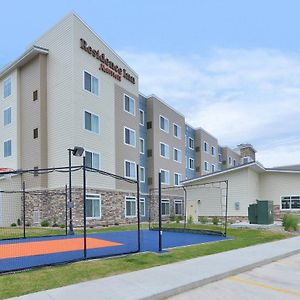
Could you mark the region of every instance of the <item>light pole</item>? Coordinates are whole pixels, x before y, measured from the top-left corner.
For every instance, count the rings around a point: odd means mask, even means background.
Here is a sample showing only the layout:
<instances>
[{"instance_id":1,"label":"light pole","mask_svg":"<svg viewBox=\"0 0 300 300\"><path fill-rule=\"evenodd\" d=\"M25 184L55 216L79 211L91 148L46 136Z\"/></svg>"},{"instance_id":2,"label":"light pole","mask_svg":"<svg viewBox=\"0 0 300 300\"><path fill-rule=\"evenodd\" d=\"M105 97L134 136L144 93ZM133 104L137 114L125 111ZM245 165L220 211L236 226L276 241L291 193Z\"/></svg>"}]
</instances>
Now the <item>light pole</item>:
<instances>
[{"instance_id":1,"label":"light pole","mask_svg":"<svg viewBox=\"0 0 300 300\"><path fill-rule=\"evenodd\" d=\"M68 234L70 235L74 235L73 225L72 214L72 208L74 207L74 203L72 201L72 178L71 174L72 172L72 168L71 155L73 154L74 156L81 157L84 151L84 148L76 146L72 149L67 149L69 154L69 200L68 204L69 212L69 229Z\"/></svg>"}]
</instances>

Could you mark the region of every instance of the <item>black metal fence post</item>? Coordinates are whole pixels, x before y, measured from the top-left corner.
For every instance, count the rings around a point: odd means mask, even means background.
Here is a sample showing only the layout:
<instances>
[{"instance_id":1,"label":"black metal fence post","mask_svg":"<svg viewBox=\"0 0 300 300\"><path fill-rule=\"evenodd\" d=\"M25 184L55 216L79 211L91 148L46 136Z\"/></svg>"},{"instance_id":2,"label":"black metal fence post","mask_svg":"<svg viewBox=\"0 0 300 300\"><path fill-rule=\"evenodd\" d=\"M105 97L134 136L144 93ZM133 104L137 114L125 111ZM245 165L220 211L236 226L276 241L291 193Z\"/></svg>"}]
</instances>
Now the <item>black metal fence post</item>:
<instances>
[{"instance_id":1,"label":"black metal fence post","mask_svg":"<svg viewBox=\"0 0 300 300\"><path fill-rule=\"evenodd\" d=\"M83 156L83 205L84 229L84 259L88 258L87 257L87 244L86 237L87 239L86 224L86 165L85 156Z\"/></svg>"},{"instance_id":2,"label":"black metal fence post","mask_svg":"<svg viewBox=\"0 0 300 300\"><path fill-rule=\"evenodd\" d=\"M159 235L159 252L163 251L162 250L162 217L161 196L161 172L159 172L159 177L158 175L159 182L158 184L159 188L158 203L159 223L159 231L158 229Z\"/></svg>"},{"instance_id":3,"label":"black metal fence post","mask_svg":"<svg viewBox=\"0 0 300 300\"><path fill-rule=\"evenodd\" d=\"M138 252L140 252L141 248L140 225L140 185L139 170L139 166L137 163L137 171L136 169L137 175L137 213L138 231Z\"/></svg>"},{"instance_id":4,"label":"black metal fence post","mask_svg":"<svg viewBox=\"0 0 300 300\"><path fill-rule=\"evenodd\" d=\"M65 234L68 235L68 187L69 186L65 185Z\"/></svg>"},{"instance_id":5,"label":"black metal fence post","mask_svg":"<svg viewBox=\"0 0 300 300\"><path fill-rule=\"evenodd\" d=\"M25 185L25 181L24 180L22 186L22 190L23 206L23 237L26 238L26 205L25 201L26 202Z\"/></svg>"},{"instance_id":6,"label":"black metal fence post","mask_svg":"<svg viewBox=\"0 0 300 300\"><path fill-rule=\"evenodd\" d=\"M229 184L227 179L226 181L226 195L225 199L226 203L225 216L225 238L227 235L227 226L228 210L228 186Z\"/></svg>"}]
</instances>

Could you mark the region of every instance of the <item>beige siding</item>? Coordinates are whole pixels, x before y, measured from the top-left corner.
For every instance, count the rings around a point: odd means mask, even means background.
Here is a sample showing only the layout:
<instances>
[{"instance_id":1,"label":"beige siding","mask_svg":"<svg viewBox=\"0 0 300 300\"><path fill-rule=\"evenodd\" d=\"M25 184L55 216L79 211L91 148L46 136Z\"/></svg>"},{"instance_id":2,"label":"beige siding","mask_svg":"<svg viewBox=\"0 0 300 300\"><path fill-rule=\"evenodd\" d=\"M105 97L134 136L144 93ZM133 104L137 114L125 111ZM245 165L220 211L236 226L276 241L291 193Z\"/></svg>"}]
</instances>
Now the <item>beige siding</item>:
<instances>
[{"instance_id":1,"label":"beige siding","mask_svg":"<svg viewBox=\"0 0 300 300\"><path fill-rule=\"evenodd\" d=\"M196 159L195 163L196 171L197 176L204 175L212 172L212 164L216 165L215 166L215 171L218 171L218 140L210 134L201 128L197 128L199 129L196 129L195 138L196 138L195 145L197 151L196 152ZM209 171L205 171L204 165L205 161L207 161L209 165ZM206 153L204 150L204 143L205 141L208 145L208 150ZM213 156L211 149L213 146L215 149L215 153Z\"/></svg>"},{"instance_id":2,"label":"beige siding","mask_svg":"<svg viewBox=\"0 0 300 300\"><path fill-rule=\"evenodd\" d=\"M184 117L175 111L155 97L150 97L147 101L147 109L148 121L152 121L152 129L148 131L148 149L152 149L152 157L148 159L149 173L153 180L153 186L158 187L158 174L160 169L169 170L170 172L170 185L174 186L174 172L178 173L182 175L182 181L185 177L185 121ZM169 132L167 133L160 129L160 115L168 119L169 121ZM169 159L160 156L160 142L167 144L169 147ZM173 132L173 125L174 123L181 127L181 139L174 137ZM181 163L174 161L174 148L175 148L181 151Z\"/></svg>"},{"instance_id":3,"label":"beige siding","mask_svg":"<svg viewBox=\"0 0 300 300\"><path fill-rule=\"evenodd\" d=\"M253 185L255 181L255 177L251 172L250 176L247 168L245 169L237 170L229 173L217 175L212 178L203 179L200 181L194 182L193 185L201 184L216 181L228 180L229 185L228 190L228 216L248 216L248 208L249 204L255 202L258 195L255 193L249 195L249 189L253 188ZM198 215L198 200L201 200L201 207L203 207L203 214L207 216L212 216L217 215L217 213L221 211L218 199L223 199L223 208L224 206L224 191L222 196L218 197L220 189L213 190L213 188L209 188L205 189L192 187L187 187L187 207L188 213L195 217ZM235 202L239 202L240 208L239 210L236 209Z\"/></svg>"},{"instance_id":4,"label":"beige siding","mask_svg":"<svg viewBox=\"0 0 300 300\"><path fill-rule=\"evenodd\" d=\"M236 162L236 166L241 164L241 156L237 153L231 149L227 147L224 147L223 150L223 164L224 168L229 168L234 167L234 159ZM231 157L231 165L229 162L229 157Z\"/></svg>"},{"instance_id":5,"label":"beige siding","mask_svg":"<svg viewBox=\"0 0 300 300\"><path fill-rule=\"evenodd\" d=\"M5 227L9 226L13 223L17 223L17 220L22 218L21 217L22 197L22 193L0 193L0 227ZM8 179L0 178L0 191L14 191L14 192L22 190L21 176L14 176Z\"/></svg>"},{"instance_id":6,"label":"beige siding","mask_svg":"<svg viewBox=\"0 0 300 300\"><path fill-rule=\"evenodd\" d=\"M76 145L82 146L86 149L100 154L101 169L112 173L116 171L115 153L116 145L115 132L115 88L116 80L109 75L99 70L100 62L80 48L80 38L84 38L92 47L101 51L110 59L133 74L132 70L86 26L77 16L70 14L38 40L35 44L49 49L48 62L48 151L48 167L68 165L67 149ZM100 119L100 131L99 135L84 130L84 110L99 115ZM98 78L100 87L99 96L94 95L84 90L83 85L83 74L84 70ZM115 189L115 181L110 178L103 178L100 183L97 179L90 180L89 184L110 189ZM137 96L138 92L138 77L134 85L125 79L117 83L120 87ZM66 184L64 177L56 174L49 176L49 185L54 186ZM81 177L74 174L74 185L81 185ZM81 158L72 157L73 164L81 164Z\"/></svg>"},{"instance_id":7,"label":"beige siding","mask_svg":"<svg viewBox=\"0 0 300 300\"><path fill-rule=\"evenodd\" d=\"M18 110L18 87L19 83L18 78L18 71L16 70L9 75L4 78L0 80L0 167L4 167L14 169L18 169L20 165L19 166L18 153L19 143L18 138L17 129L19 125ZM5 98L3 97L4 93L4 81L9 78L11 78L12 86L12 92L10 96ZM12 123L9 125L4 127L4 110L10 107L12 108ZM12 141L12 156L4 158L4 141L9 140L10 138Z\"/></svg>"},{"instance_id":8,"label":"beige siding","mask_svg":"<svg viewBox=\"0 0 300 300\"><path fill-rule=\"evenodd\" d=\"M124 161L126 160L134 162L139 165L139 151L140 153L139 144L139 112L138 97L135 95L128 92L117 85L115 85L115 116L116 120L115 127L115 135L117 147L115 160L116 162L116 174L125 177L124 166ZM136 139L136 143L134 147L130 145L126 145L124 142L124 127L128 128L135 131ZM130 114L124 111L124 94L125 94L131 97L135 100L135 115ZM119 190L136 190L136 185L125 183L124 181L116 180L116 188Z\"/></svg>"},{"instance_id":9,"label":"beige siding","mask_svg":"<svg viewBox=\"0 0 300 300\"><path fill-rule=\"evenodd\" d=\"M20 104L21 116L20 136L21 144L21 169L33 169L34 167L43 168L47 167L47 104L45 80L46 72L46 57L41 55L37 57L20 69L20 86L21 100ZM28 187L35 186L47 186L47 176L45 175L42 177L37 177L32 180L28 181ZM33 102L33 92L38 90L38 99ZM34 139L33 136L33 131L36 127L38 130L38 138Z\"/></svg>"},{"instance_id":10,"label":"beige siding","mask_svg":"<svg viewBox=\"0 0 300 300\"><path fill-rule=\"evenodd\" d=\"M73 21L73 17L70 15L46 33L37 41L33 44L49 49L49 54L47 60L48 65L47 76L47 88L48 92L47 96L48 102L48 165L50 167L68 165L68 157L67 150L70 146L74 146L74 138L73 119L75 121L73 109ZM66 184L61 174L49 174L49 186L54 186Z\"/></svg>"},{"instance_id":11,"label":"beige siding","mask_svg":"<svg viewBox=\"0 0 300 300\"><path fill-rule=\"evenodd\" d=\"M280 205L280 200L281 196L300 195L300 174L294 174L269 172L261 175L260 182L261 180L261 189L260 193L261 195L261 199L266 200L272 200L274 203L274 205Z\"/></svg>"}]
</instances>

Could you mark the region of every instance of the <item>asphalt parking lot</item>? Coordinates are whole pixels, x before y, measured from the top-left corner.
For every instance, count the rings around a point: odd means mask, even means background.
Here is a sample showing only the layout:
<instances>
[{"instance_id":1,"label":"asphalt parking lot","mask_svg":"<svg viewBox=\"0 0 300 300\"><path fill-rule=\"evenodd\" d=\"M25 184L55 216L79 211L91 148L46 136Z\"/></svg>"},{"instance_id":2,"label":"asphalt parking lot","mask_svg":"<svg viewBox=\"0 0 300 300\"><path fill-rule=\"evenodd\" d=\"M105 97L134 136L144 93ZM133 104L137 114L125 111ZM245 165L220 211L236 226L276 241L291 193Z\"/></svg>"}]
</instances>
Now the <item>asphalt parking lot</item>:
<instances>
[{"instance_id":1,"label":"asphalt parking lot","mask_svg":"<svg viewBox=\"0 0 300 300\"><path fill-rule=\"evenodd\" d=\"M286 299L284 300L300 299L300 254L296 255L292 256L252 270L247 272L236 275L189 291L169 298L167 299L177 300L190 299L208 299L212 300L216 299L229 300L237 299L250 300L271 299L278 300Z\"/></svg>"}]
</instances>

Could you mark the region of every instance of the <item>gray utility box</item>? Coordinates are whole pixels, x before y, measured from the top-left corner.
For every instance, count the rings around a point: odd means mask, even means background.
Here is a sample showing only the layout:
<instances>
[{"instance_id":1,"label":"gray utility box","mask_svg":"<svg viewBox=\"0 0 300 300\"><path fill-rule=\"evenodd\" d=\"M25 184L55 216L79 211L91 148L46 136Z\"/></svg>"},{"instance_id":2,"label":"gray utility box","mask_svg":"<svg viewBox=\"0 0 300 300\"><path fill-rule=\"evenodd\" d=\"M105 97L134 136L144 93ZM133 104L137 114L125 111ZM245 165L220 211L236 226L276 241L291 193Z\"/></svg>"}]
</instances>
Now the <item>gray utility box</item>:
<instances>
[{"instance_id":1,"label":"gray utility box","mask_svg":"<svg viewBox=\"0 0 300 300\"><path fill-rule=\"evenodd\" d=\"M250 224L273 224L274 222L273 201L265 200L257 200L257 203L253 204L250 204L248 208L248 217Z\"/></svg>"}]
</instances>

